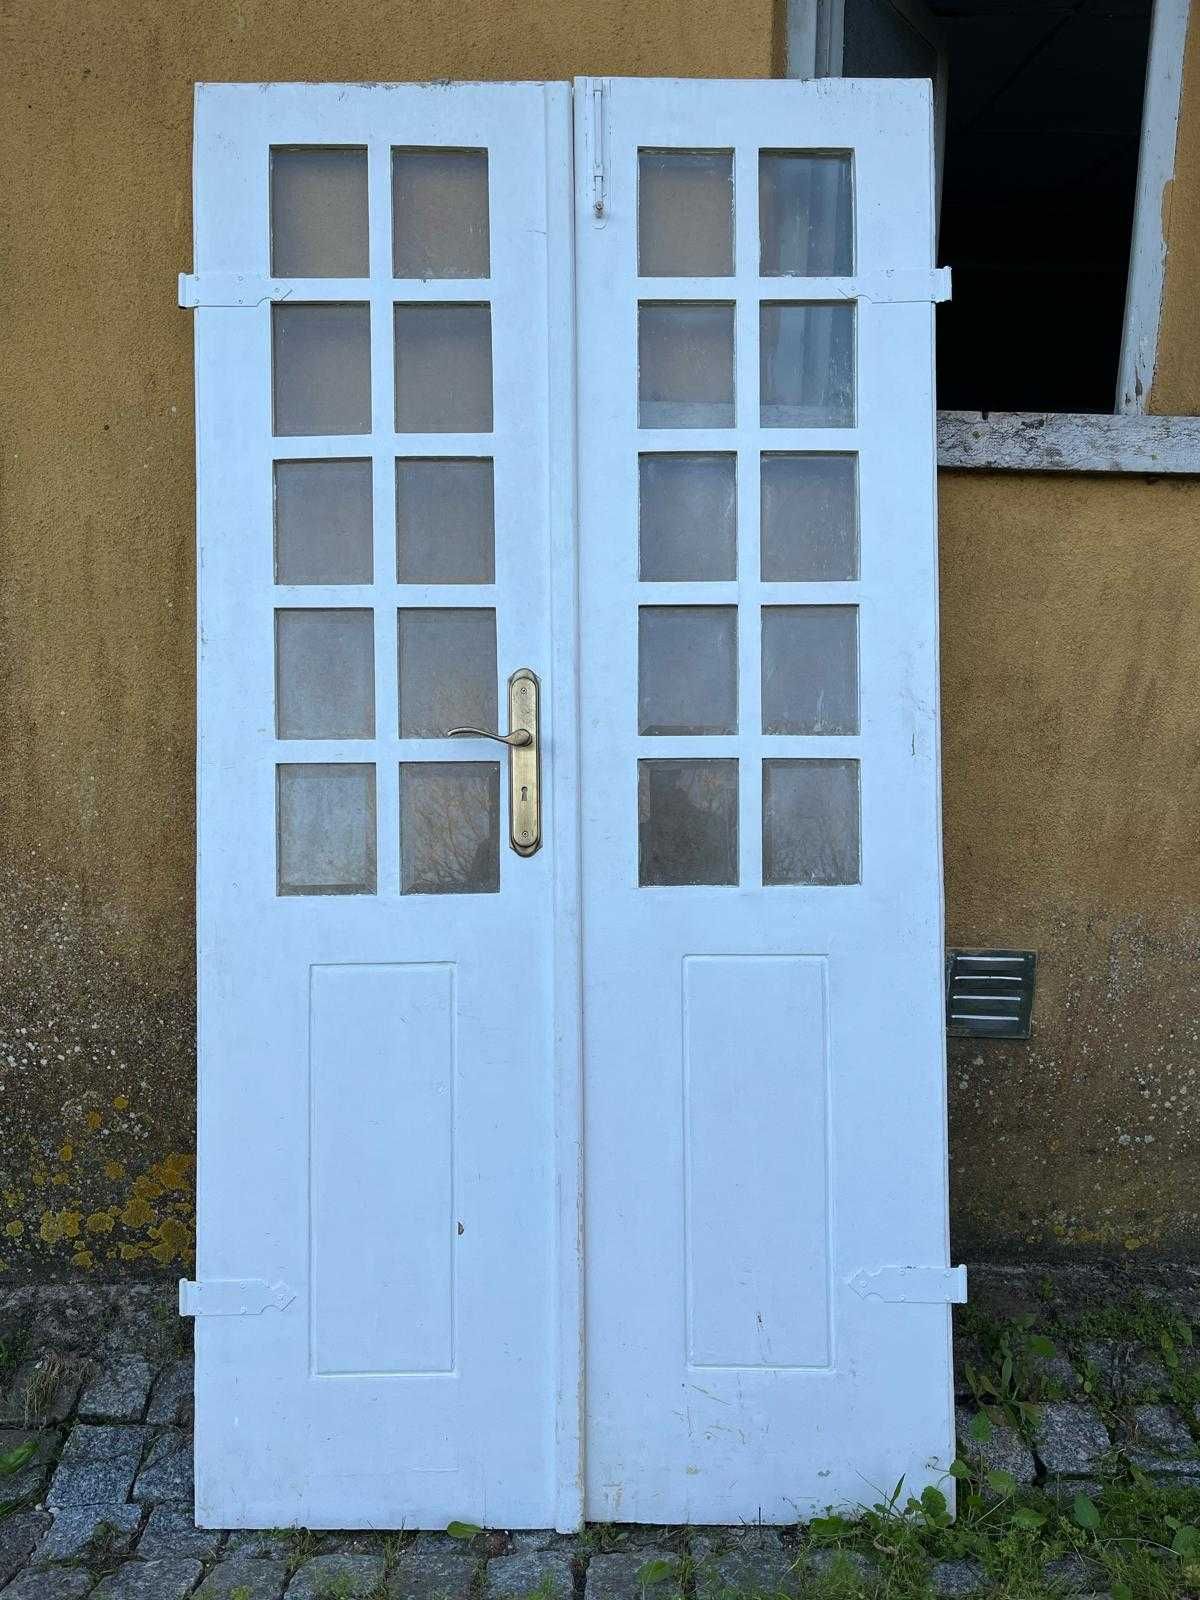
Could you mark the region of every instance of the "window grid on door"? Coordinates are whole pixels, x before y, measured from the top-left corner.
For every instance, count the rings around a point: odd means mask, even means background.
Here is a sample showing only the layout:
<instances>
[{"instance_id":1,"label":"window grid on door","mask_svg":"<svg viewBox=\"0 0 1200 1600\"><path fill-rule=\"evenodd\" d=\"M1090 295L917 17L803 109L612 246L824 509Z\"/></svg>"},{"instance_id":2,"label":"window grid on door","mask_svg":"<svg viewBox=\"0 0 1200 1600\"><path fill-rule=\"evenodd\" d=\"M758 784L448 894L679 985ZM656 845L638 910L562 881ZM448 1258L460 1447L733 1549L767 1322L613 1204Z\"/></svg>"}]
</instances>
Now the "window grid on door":
<instances>
[{"instance_id":1,"label":"window grid on door","mask_svg":"<svg viewBox=\"0 0 1200 1600\"><path fill-rule=\"evenodd\" d=\"M851 293L806 292L806 279L850 278L854 274L853 157L848 151L667 149L639 148L636 303L637 395L637 733L638 882L646 888L709 884L825 886L860 882L859 757L859 551L856 305Z\"/></svg>"},{"instance_id":2,"label":"window grid on door","mask_svg":"<svg viewBox=\"0 0 1200 1600\"><path fill-rule=\"evenodd\" d=\"M271 151L269 232L272 271L290 291L271 307L277 878L279 894L427 894L497 892L500 885L500 765L446 739L450 726L498 726L495 488L505 469L504 442L495 433L492 341L495 310L487 148L397 147L381 141L364 146L275 146Z\"/></svg>"}]
</instances>

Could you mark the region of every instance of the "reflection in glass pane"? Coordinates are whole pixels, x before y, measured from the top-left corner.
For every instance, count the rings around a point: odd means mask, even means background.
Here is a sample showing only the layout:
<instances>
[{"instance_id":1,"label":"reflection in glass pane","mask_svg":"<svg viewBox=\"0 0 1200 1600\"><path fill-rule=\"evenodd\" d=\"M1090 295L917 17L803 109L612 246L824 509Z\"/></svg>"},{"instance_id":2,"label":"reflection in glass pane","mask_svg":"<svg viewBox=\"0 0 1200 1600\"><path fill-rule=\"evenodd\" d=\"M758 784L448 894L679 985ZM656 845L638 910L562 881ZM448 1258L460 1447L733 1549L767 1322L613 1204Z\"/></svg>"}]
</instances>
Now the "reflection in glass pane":
<instances>
[{"instance_id":1,"label":"reflection in glass pane","mask_svg":"<svg viewBox=\"0 0 1200 1600\"><path fill-rule=\"evenodd\" d=\"M725 303L679 304L649 302L639 306L639 427L728 427L734 424L734 306Z\"/></svg>"},{"instance_id":2,"label":"reflection in glass pane","mask_svg":"<svg viewBox=\"0 0 1200 1600\"><path fill-rule=\"evenodd\" d=\"M700 759L651 759L638 761L639 885L668 885L734 884L738 883L738 761L732 758Z\"/></svg>"},{"instance_id":3,"label":"reflection in glass pane","mask_svg":"<svg viewBox=\"0 0 1200 1600\"><path fill-rule=\"evenodd\" d=\"M372 466L370 460L278 461L274 467L275 577L279 584L344 584L371 583L373 572L372 493Z\"/></svg>"},{"instance_id":4,"label":"reflection in glass pane","mask_svg":"<svg viewBox=\"0 0 1200 1600\"><path fill-rule=\"evenodd\" d=\"M285 303L272 306L273 362L273 432L279 436L369 433L371 426L370 313L366 303Z\"/></svg>"},{"instance_id":5,"label":"reflection in glass pane","mask_svg":"<svg viewBox=\"0 0 1200 1600\"><path fill-rule=\"evenodd\" d=\"M396 461L397 573L398 582L431 584L495 582L493 462L489 459L413 458Z\"/></svg>"},{"instance_id":6,"label":"reflection in glass pane","mask_svg":"<svg viewBox=\"0 0 1200 1600\"><path fill-rule=\"evenodd\" d=\"M855 418L854 377L854 310L851 304L764 303L760 309L760 384L761 424L768 427L820 427L853 426Z\"/></svg>"},{"instance_id":7,"label":"reflection in glass pane","mask_svg":"<svg viewBox=\"0 0 1200 1600\"><path fill-rule=\"evenodd\" d=\"M853 274L853 222L850 154L801 153L763 150L759 158L760 246L762 276L844 276Z\"/></svg>"},{"instance_id":8,"label":"reflection in glass pane","mask_svg":"<svg viewBox=\"0 0 1200 1600\"><path fill-rule=\"evenodd\" d=\"M491 432L493 424L493 407L490 305L445 302L395 305L395 350L396 432Z\"/></svg>"},{"instance_id":9,"label":"reflection in glass pane","mask_svg":"<svg viewBox=\"0 0 1200 1600\"><path fill-rule=\"evenodd\" d=\"M643 454L639 462L640 580L645 581L703 581L730 580L736 577L736 457L732 454Z\"/></svg>"},{"instance_id":10,"label":"reflection in glass pane","mask_svg":"<svg viewBox=\"0 0 1200 1600\"><path fill-rule=\"evenodd\" d=\"M376 892L376 813L374 765L366 764L290 764L277 766L277 886L279 895Z\"/></svg>"},{"instance_id":11,"label":"reflection in glass pane","mask_svg":"<svg viewBox=\"0 0 1200 1600\"><path fill-rule=\"evenodd\" d=\"M368 609L313 609L276 610L276 690L277 736L282 739L370 738L375 733L373 613Z\"/></svg>"},{"instance_id":12,"label":"reflection in glass pane","mask_svg":"<svg viewBox=\"0 0 1200 1600\"><path fill-rule=\"evenodd\" d=\"M732 153L728 151L644 150L639 152L638 236L639 272L641 276L727 276L733 273L733 198Z\"/></svg>"},{"instance_id":13,"label":"reflection in glass pane","mask_svg":"<svg viewBox=\"0 0 1200 1600\"><path fill-rule=\"evenodd\" d=\"M737 732L737 611L735 606L648 606L639 609L639 734L648 735L724 734Z\"/></svg>"},{"instance_id":14,"label":"reflection in glass pane","mask_svg":"<svg viewBox=\"0 0 1200 1600\"><path fill-rule=\"evenodd\" d=\"M399 731L402 738L441 738L453 727L469 726L489 731L497 730L497 678L495 610L486 608L412 608L398 613L399 641Z\"/></svg>"},{"instance_id":15,"label":"reflection in glass pane","mask_svg":"<svg viewBox=\"0 0 1200 1600\"><path fill-rule=\"evenodd\" d=\"M858 730L858 661L857 606L781 606L762 609L762 721L764 733L807 735L857 734Z\"/></svg>"},{"instance_id":16,"label":"reflection in glass pane","mask_svg":"<svg viewBox=\"0 0 1200 1600\"><path fill-rule=\"evenodd\" d=\"M273 147L270 167L271 269L274 276L326 277L364 277L369 274L367 152L363 147L314 147Z\"/></svg>"},{"instance_id":17,"label":"reflection in glass pane","mask_svg":"<svg viewBox=\"0 0 1200 1600\"><path fill-rule=\"evenodd\" d=\"M853 580L858 578L858 521L857 458L850 454L764 454L761 460L761 576L764 581L822 581Z\"/></svg>"},{"instance_id":18,"label":"reflection in glass pane","mask_svg":"<svg viewBox=\"0 0 1200 1600\"><path fill-rule=\"evenodd\" d=\"M500 769L497 762L402 763L400 767L401 893L493 893L499 891Z\"/></svg>"},{"instance_id":19,"label":"reflection in glass pane","mask_svg":"<svg viewBox=\"0 0 1200 1600\"><path fill-rule=\"evenodd\" d=\"M393 271L396 278L487 278L489 269L488 157L485 149L398 149L393 150L392 184L393 204Z\"/></svg>"},{"instance_id":20,"label":"reflection in glass pane","mask_svg":"<svg viewBox=\"0 0 1200 1600\"><path fill-rule=\"evenodd\" d=\"M833 885L857 883L860 879L859 763L853 759L811 760L769 759L763 762L763 872L765 884Z\"/></svg>"}]
</instances>

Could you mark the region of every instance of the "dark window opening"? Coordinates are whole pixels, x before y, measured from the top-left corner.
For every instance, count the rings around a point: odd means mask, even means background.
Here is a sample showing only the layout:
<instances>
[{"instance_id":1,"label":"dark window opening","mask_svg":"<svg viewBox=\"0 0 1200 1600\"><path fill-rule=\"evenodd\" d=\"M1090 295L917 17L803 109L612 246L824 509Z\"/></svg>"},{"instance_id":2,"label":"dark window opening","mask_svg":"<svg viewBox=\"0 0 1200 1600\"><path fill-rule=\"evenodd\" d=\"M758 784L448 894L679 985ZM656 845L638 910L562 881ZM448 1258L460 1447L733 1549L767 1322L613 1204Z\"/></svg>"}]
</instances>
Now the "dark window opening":
<instances>
[{"instance_id":1,"label":"dark window opening","mask_svg":"<svg viewBox=\"0 0 1200 1600\"><path fill-rule=\"evenodd\" d=\"M953 268L953 300L938 308L938 403L942 408L971 410L1112 412L1114 408L1134 210L1151 0L934 0L931 7L944 31L948 86L938 260Z\"/></svg>"}]
</instances>

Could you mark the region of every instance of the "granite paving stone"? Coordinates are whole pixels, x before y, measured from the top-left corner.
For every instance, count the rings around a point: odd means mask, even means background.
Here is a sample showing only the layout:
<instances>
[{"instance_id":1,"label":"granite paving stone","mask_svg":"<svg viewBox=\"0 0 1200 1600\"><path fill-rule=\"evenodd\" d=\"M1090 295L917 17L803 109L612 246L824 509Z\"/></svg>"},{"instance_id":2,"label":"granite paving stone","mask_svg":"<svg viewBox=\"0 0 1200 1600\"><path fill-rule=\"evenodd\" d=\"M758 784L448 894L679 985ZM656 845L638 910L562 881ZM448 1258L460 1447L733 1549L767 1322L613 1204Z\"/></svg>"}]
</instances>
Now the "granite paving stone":
<instances>
[{"instance_id":1,"label":"granite paving stone","mask_svg":"<svg viewBox=\"0 0 1200 1600\"><path fill-rule=\"evenodd\" d=\"M83 1374L78 1362L49 1354L36 1360L27 1361L18 1366L9 1382L0 1392L0 1424L22 1426L62 1422L71 1414L82 1384Z\"/></svg>"},{"instance_id":2,"label":"granite paving stone","mask_svg":"<svg viewBox=\"0 0 1200 1600\"><path fill-rule=\"evenodd\" d=\"M968 1407L957 1407L956 1412L956 1425L960 1457L982 1474L1000 1471L1009 1473L1019 1485L1031 1484L1036 1476L1036 1462L1028 1446L1016 1430L1004 1424L994 1424L988 1438L981 1442L971 1437L970 1428L976 1413ZM995 1493L984 1484L984 1498L995 1498Z\"/></svg>"},{"instance_id":3,"label":"granite paving stone","mask_svg":"<svg viewBox=\"0 0 1200 1600\"><path fill-rule=\"evenodd\" d=\"M1044 1583L1066 1594L1087 1595L1094 1593L1105 1581L1104 1570L1097 1564L1075 1554L1059 1558L1044 1565L1042 1575Z\"/></svg>"},{"instance_id":4,"label":"granite paving stone","mask_svg":"<svg viewBox=\"0 0 1200 1600\"><path fill-rule=\"evenodd\" d=\"M281 1560L236 1559L222 1561L212 1568L196 1592L195 1600L245 1600L280 1600L288 1574L287 1564Z\"/></svg>"},{"instance_id":5,"label":"granite paving stone","mask_svg":"<svg viewBox=\"0 0 1200 1600\"><path fill-rule=\"evenodd\" d=\"M179 1318L176 1287L172 1284L133 1283L121 1285L115 1301L112 1320L96 1346L98 1351L116 1354L139 1353L154 1362L161 1361L182 1338L190 1340L192 1326Z\"/></svg>"},{"instance_id":6,"label":"granite paving stone","mask_svg":"<svg viewBox=\"0 0 1200 1600\"><path fill-rule=\"evenodd\" d=\"M84 1421L139 1422L145 1412L153 1377L151 1366L144 1356L134 1354L111 1356L86 1384L79 1401L79 1415Z\"/></svg>"},{"instance_id":7,"label":"granite paving stone","mask_svg":"<svg viewBox=\"0 0 1200 1600\"><path fill-rule=\"evenodd\" d=\"M288 1600L323 1600L331 1593L337 1596L337 1600L360 1600L373 1595L384 1581L385 1563L382 1556L337 1554L328 1554L313 1558L298 1569L287 1589Z\"/></svg>"},{"instance_id":8,"label":"granite paving stone","mask_svg":"<svg viewBox=\"0 0 1200 1600\"><path fill-rule=\"evenodd\" d=\"M69 1506L57 1511L52 1526L38 1546L33 1557L33 1565L83 1559L91 1552L102 1550L109 1555L123 1555L128 1552L141 1521L141 1508L122 1502L109 1504Z\"/></svg>"},{"instance_id":9,"label":"granite paving stone","mask_svg":"<svg viewBox=\"0 0 1200 1600\"><path fill-rule=\"evenodd\" d=\"M194 1500L193 1453L191 1433L173 1429L161 1434L154 1440L133 1486L133 1497L140 1501L163 1501L191 1504Z\"/></svg>"},{"instance_id":10,"label":"granite paving stone","mask_svg":"<svg viewBox=\"0 0 1200 1600\"><path fill-rule=\"evenodd\" d=\"M986 1575L982 1566L977 1562L969 1560L947 1560L935 1564L930 1573L930 1587L933 1594L939 1597L954 1597L974 1595L983 1591L987 1585Z\"/></svg>"},{"instance_id":11,"label":"granite paving stone","mask_svg":"<svg viewBox=\"0 0 1200 1600\"><path fill-rule=\"evenodd\" d=\"M1140 1346L1117 1340L1101 1340L1085 1343L1084 1352L1088 1362L1107 1385L1114 1397L1121 1399L1135 1398L1151 1393L1162 1393L1170 1387L1165 1367L1160 1359Z\"/></svg>"},{"instance_id":12,"label":"granite paving stone","mask_svg":"<svg viewBox=\"0 0 1200 1600\"><path fill-rule=\"evenodd\" d=\"M75 1506L115 1504L126 1500L151 1436L149 1430L139 1426L78 1424L72 1429L65 1444L47 1496L47 1504L53 1509Z\"/></svg>"},{"instance_id":13,"label":"granite paving stone","mask_svg":"<svg viewBox=\"0 0 1200 1600\"><path fill-rule=\"evenodd\" d=\"M185 1600L193 1591L203 1575L202 1563L192 1560L179 1561L127 1562L103 1579L94 1592L96 1600Z\"/></svg>"},{"instance_id":14,"label":"granite paving stone","mask_svg":"<svg viewBox=\"0 0 1200 1600\"><path fill-rule=\"evenodd\" d=\"M393 1565L388 1586L389 1600L467 1600L480 1564L480 1559L467 1542L436 1535L421 1535L400 1553Z\"/></svg>"},{"instance_id":15,"label":"granite paving stone","mask_svg":"<svg viewBox=\"0 0 1200 1600\"><path fill-rule=\"evenodd\" d=\"M154 1505L137 1546L137 1553L143 1560L190 1557L205 1560L215 1558L225 1537L222 1530L196 1527L191 1505L164 1504Z\"/></svg>"},{"instance_id":16,"label":"granite paving stone","mask_svg":"<svg viewBox=\"0 0 1200 1600\"><path fill-rule=\"evenodd\" d=\"M3 1592L4 1600L78 1600L92 1592L96 1579L90 1574L77 1566L46 1571L28 1571L15 1578Z\"/></svg>"},{"instance_id":17,"label":"granite paving stone","mask_svg":"<svg viewBox=\"0 0 1200 1600\"><path fill-rule=\"evenodd\" d=\"M1192 1474L1200 1472L1200 1453L1180 1413L1170 1406L1158 1405L1142 1405L1134 1408L1132 1416L1133 1425L1126 1452L1130 1461L1143 1471L1156 1474Z\"/></svg>"},{"instance_id":18,"label":"granite paving stone","mask_svg":"<svg viewBox=\"0 0 1200 1600\"><path fill-rule=\"evenodd\" d=\"M876 1575L877 1569L874 1563L866 1556L859 1552L839 1550L809 1551L804 1558L803 1565L806 1571L820 1578L826 1578L839 1573L853 1576L859 1580L868 1581Z\"/></svg>"},{"instance_id":19,"label":"granite paving stone","mask_svg":"<svg viewBox=\"0 0 1200 1600\"><path fill-rule=\"evenodd\" d=\"M50 1524L50 1517L42 1511L25 1510L0 1518L0 1588L24 1566Z\"/></svg>"},{"instance_id":20,"label":"granite paving stone","mask_svg":"<svg viewBox=\"0 0 1200 1600\"><path fill-rule=\"evenodd\" d=\"M0 1478L0 1503L12 1503L30 1500L40 1493L46 1482L61 1442L61 1434L55 1430L2 1429L0 1433L0 1456L34 1442L37 1446L28 1461L13 1474Z\"/></svg>"},{"instance_id":21,"label":"granite paving stone","mask_svg":"<svg viewBox=\"0 0 1200 1600\"><path fill-rule=\"evenodd\" d=\"M182 1357L171 1362L162 1370L155 1381L147 1412L147 1421L156 1424L175 1425L190 1422L193 1410L194 1366L191 1357Z\"/></svg>"},{"instance_id":22,"label":"granite paving stone","mask_svg":"<svg viewBox=\"0 0 1200 1600\"><path fill-rule=\"evenodd\" d=\"M254 1530L240 1529L229 1532L224 1553L227 1559L267 1559L287 1562L293 1550L293 1542L286 1530Z\"/></svg>"},{"instance_id":23,"label":"granite paving stone","mask_svg":"<svg viewBox=\"0 0 1200 1600\"><path fill-rule=\"evenodd\" d=\"M117 1300L123 1291L116 1285L104 1286L73 1282L42 1285L36 1295L28 1328L29 1345L35 1350L90 1351L95 1349L104 1333L114 1320Z\"/></svg>"},{"instance_id":24,"label":"granite paving stone","mask_svg":"<svg viewBox=\"0 0 1200 1600\"><path fill-rule=\"evenodd\" d=\"M715 1600L731 1591L750 1591L775 1594L795 1594L799 1585L792 1558L783 1549L778 1535L771 1530L763 1530L752 1537L741 1537L723 1553L714 1555L702 1554L697 1561L695 1580L697 1600Z\"/></svg>"},{"instance_id":25,"label":"granite paving stone","mask_svg":"<svg viewBox=\"0 0 1200 1600\"><path fill-rule=\"evenodd\" d=\"M571 1600L573 1593L573 1576L570 1558L557 1552L530 1552L492 1558L485 1568L484 1592L488 1600L523 1600L536 1591L552 1600Z\"/></svg>"},{"instance_id":26,"label":"granite paving stone","mask_svg":"<svg viewBox=\"0 0 1200 1600\"><path fill-rule=\"evenodd\" d=\"M591 1557L587 1567L585 1586L586 1600L676 1600L682 1593L682 1564L679 1558L667 1551L652 1549L641 1549L637 1551L598 1554ZM648 1581L644 1574L652 1562L656 1564L654 1581Z\"/></svg>"},{"instance_id":27,"label":"granite paving stone","mask_svg":"<svg viewBox=\"0 0 1200 1600\"><path fill-rule=\"evenodd\" d=\"M1095 1474L1098 1464L1111 1448L1109 1437L1098 1411L1091 1405L1059 1402L1041 1405L1035 1429L1035 1448L1048 1473L1063 1476Z\"/></svg>"}]
</instances>

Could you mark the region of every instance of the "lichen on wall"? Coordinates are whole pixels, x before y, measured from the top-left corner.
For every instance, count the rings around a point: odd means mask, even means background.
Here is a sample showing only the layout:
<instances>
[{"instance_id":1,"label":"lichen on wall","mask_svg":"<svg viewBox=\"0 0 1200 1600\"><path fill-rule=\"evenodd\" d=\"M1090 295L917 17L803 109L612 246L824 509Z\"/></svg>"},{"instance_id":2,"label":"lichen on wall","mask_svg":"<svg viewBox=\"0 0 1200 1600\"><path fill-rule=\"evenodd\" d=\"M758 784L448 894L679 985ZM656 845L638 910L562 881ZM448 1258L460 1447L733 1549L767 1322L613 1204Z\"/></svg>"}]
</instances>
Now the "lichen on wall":
<instances>
[{"instance_id":1,"label":"lichen on wall","mask_svg":"<svg viewBox=\"0 0 1200 1600\"><path fill-rule=\"evenodd\" d=\"M0 1273L6 1281L32 1275L53 1275L72 1268L111 1274L190 1267L194 1259L194 1002L185 974L168 990L161 970L139 976L117 941L90 922L80 895L33 866L24 875L9 866L0 871L0 926L4 931L3 982L0 986Z\"/></svg>"}]
</instances>

